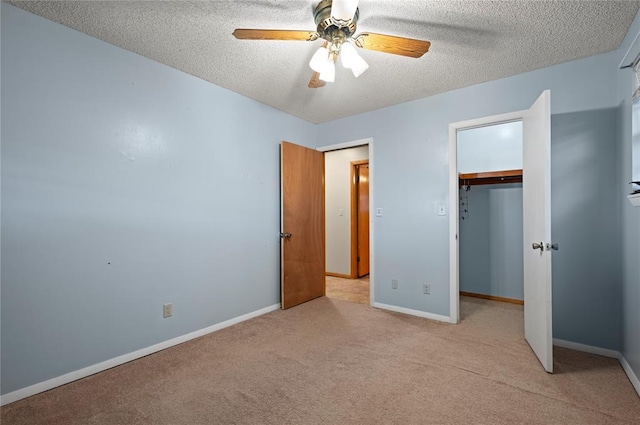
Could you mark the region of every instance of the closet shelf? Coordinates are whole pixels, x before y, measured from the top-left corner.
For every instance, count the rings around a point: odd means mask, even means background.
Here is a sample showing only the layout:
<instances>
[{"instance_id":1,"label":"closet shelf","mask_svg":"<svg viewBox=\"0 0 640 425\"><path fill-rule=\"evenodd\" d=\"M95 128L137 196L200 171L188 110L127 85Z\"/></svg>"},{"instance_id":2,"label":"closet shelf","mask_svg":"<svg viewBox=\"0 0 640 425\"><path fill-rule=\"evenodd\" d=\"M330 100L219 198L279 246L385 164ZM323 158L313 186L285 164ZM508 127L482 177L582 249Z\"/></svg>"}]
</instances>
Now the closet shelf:
<instances>
[{"instance_id":1,"label":"closet shelf","mask_svg":"<svg viewBox=\"0 0 640 425\"><path fill-rule=\"evenodd\" d=\"M522 182L522 169L518 169L514 170L507 170L486 172L459 174L459 186L467 185L471 186L476 185L502 184L505 183L518 183Z\"/></svg>"}]
</instances>

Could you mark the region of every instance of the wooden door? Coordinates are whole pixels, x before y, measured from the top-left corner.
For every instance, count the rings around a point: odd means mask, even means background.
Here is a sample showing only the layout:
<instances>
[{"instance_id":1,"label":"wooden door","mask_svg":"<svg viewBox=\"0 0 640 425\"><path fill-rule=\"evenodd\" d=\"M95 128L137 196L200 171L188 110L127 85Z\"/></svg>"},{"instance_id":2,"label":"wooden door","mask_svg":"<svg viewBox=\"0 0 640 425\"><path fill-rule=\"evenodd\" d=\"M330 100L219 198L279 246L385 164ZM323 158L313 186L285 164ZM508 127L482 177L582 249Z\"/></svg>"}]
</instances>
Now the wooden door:
<instances>
[{"instance_id":1,"label":"wooden door","mask_svg":"<svg viewBox=\"0 0 640 425\"><path fill-rule=\"evenodd\" d=\"M286 309L313 299L325 295L325 250L324 209L324 153L287 142L281 142L281 308Z\"/></svg>"},{"instance_id":2,"label":"wooden door","mask_svg":"<svg viewBox=\"0 0 640 425\"><path fill-rule=\"evenodd\" d=\"M524 314L525 338L547 372L553 373L552 310L551 253L550 249L551 239L550 198L550 91L545 90L523 117L523 207L524 255L523 259L524 273Z\"/></svg>"},{"instance_id":3,"label":"wooden door","mask_svg":"<svg viewBox=\"0 0 640 425\"><path fill-rule=\"evenodd\" d=\"M362 164L358 166L358 225L358 237L357 260L358 264L357 271L357 276L362 277L369 274L369 164Z\"/></svg>"}]
</instances>

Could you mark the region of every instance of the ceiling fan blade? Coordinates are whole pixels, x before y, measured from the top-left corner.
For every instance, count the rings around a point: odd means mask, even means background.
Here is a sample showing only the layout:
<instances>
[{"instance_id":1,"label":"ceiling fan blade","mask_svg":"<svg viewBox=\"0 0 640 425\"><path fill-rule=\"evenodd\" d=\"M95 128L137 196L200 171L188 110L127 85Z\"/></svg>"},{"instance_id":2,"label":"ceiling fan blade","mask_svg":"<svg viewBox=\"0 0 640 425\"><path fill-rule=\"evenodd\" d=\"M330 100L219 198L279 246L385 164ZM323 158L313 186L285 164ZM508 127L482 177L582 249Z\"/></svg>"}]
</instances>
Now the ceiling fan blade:
<instances>
[{"instance_id":1,"label":"ceiling fan blade","mask_svg":"<svg viewBox=\"0 0 640 425\"><path fill-rule=\"evenodd\" d=\"M356 10L358 6L358 0L333 0L331 7L331 17L337 20L342 21L350 21L354 17Z\"/></svg>"},{"instance_id":2,"label":"ceiling fan blade","mask_svg":"<svg viewBox=\"0 0 640 425\"><path fill-rule=\"evenodd\" d=\"M326 85L326 81L320 80L319 75L321 75L317 72L313 72L312 76L308 84L309 89L310 88L318 88L322 87Z\"/></svg>"},{"instance_id":3,"label":"ceiling fan blade","mask_svg":"<svg viewBox=\"0 0 640 425\"><path fill-rule=\"evenodd\" d=\"M431 44L429 41L420 40L394 36L372 33L362 33L354 39L356 45L361 48L410 57L417 58L421 57L428 51Z\"/></svg>"},{"instance_id":4,"label":"ceiling fan blade","mask_svg":"<svg viewBox=\"0 0 640 425\"><path fill-rule=\"evenodd\" d=\"M238 39L261 40L289 40L312 41L316 40L318 37L318 33L314 31L288 30L249 29L235 29L233 35Z\"/></svg>"}]
</instances>

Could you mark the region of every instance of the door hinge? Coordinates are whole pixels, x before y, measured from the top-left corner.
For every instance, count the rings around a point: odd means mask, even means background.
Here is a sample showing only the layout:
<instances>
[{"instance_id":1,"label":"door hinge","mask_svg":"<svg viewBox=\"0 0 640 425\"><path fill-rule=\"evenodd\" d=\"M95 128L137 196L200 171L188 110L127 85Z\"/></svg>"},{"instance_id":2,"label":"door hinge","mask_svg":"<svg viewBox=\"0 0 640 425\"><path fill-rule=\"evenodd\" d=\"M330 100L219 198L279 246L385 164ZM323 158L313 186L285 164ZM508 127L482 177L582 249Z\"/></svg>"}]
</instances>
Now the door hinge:
<instances>
[{"instance_id":1,"label":"door hinge","mask_svg":"<svg viewBox=\"0 0 640 425\"><path fill-rule=\"evenodd\" d=\"M358 255L357 260L357 262L360 262L360 258Z\"/></svg>"}]
</instances>

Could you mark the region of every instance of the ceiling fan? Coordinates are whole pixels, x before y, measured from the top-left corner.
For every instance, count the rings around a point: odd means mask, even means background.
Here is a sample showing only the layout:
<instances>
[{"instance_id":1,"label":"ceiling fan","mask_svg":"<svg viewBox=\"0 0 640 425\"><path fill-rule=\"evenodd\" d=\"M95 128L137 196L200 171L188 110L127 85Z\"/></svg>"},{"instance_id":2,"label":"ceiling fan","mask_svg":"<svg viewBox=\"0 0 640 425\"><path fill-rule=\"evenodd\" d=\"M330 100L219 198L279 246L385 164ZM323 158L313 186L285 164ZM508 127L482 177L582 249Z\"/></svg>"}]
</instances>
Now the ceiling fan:
<instances>
[{"instance_id":1,"label":"ceiling fan","mask_svg":"<svg viewBox=\"0 0 640 425\"><path fill-rule=\"evenodd\" d=\"M353 45L361 48L410 57L419 58L427 52L431 43L427 41L367 32L354 36L359 15L358 0L322 0L314 9L314 15L317 31L256 29L236 29L232 34L238 39L261 40L285 40L314 41L320 39L325 40L322 46L314 53L309 64L313 71L308 87L317 88L324 86L326 82L333 82L335 78L335 63L339 55L343 66L351 70L356 78L368 69L369 65L359 56Z\"/></svg>"}]
</instances>

